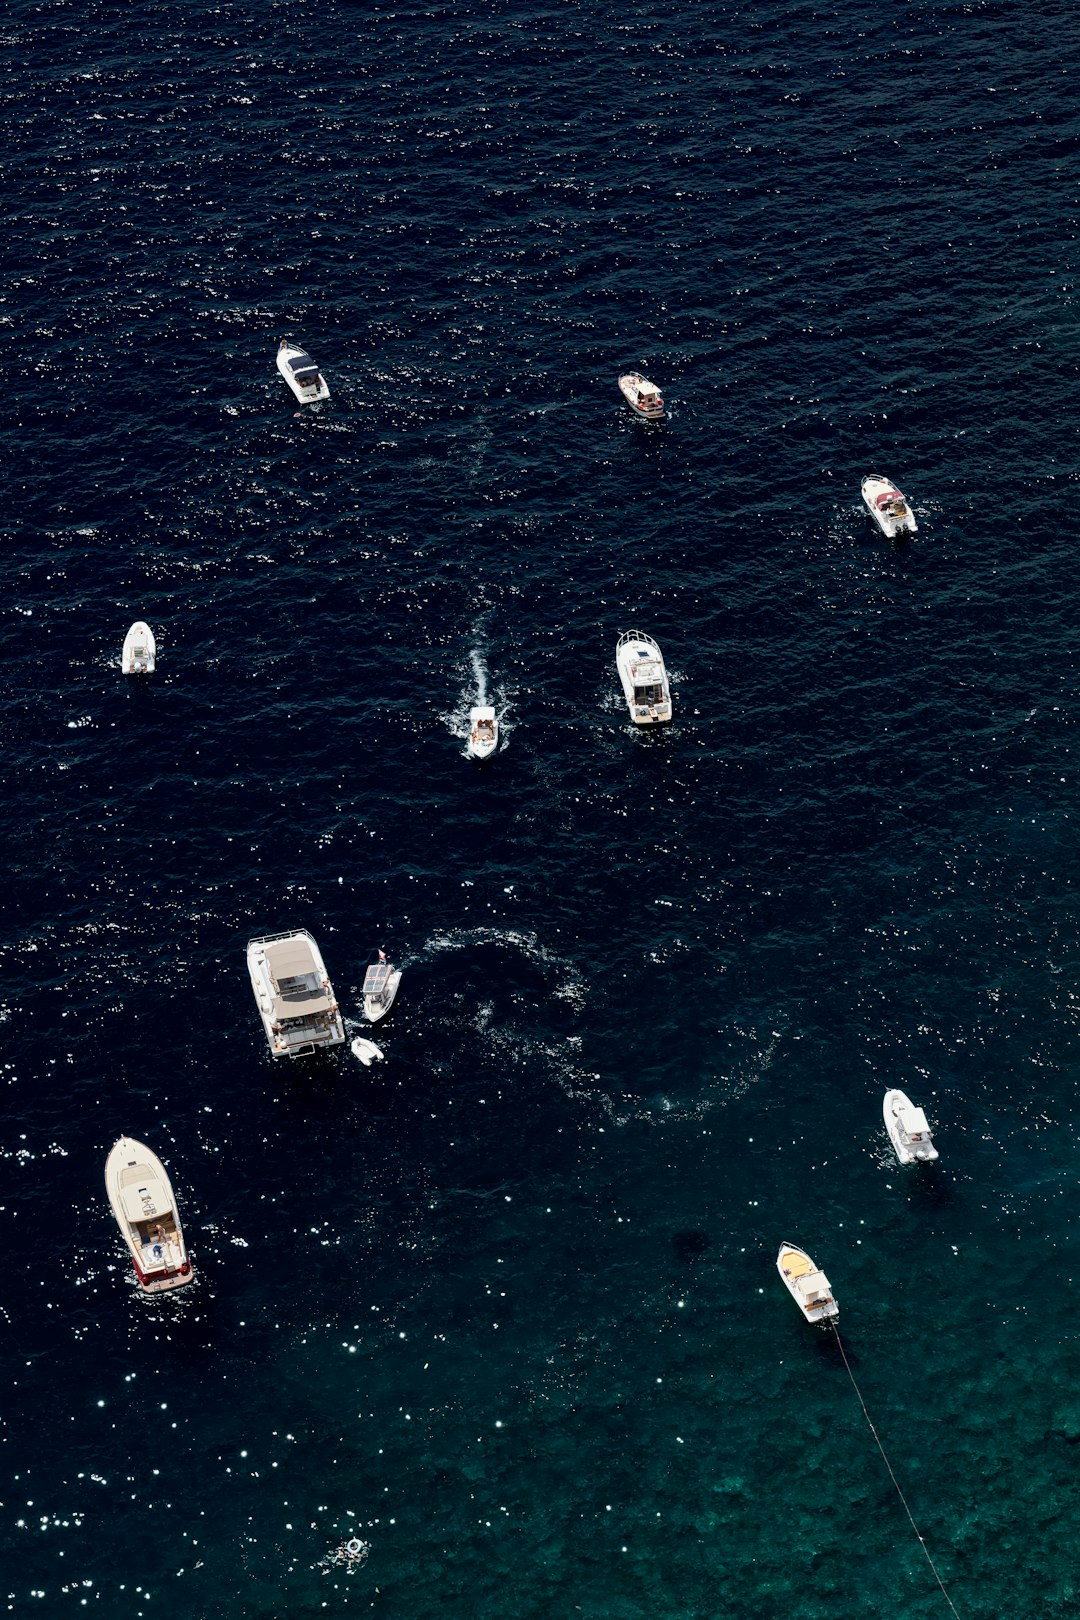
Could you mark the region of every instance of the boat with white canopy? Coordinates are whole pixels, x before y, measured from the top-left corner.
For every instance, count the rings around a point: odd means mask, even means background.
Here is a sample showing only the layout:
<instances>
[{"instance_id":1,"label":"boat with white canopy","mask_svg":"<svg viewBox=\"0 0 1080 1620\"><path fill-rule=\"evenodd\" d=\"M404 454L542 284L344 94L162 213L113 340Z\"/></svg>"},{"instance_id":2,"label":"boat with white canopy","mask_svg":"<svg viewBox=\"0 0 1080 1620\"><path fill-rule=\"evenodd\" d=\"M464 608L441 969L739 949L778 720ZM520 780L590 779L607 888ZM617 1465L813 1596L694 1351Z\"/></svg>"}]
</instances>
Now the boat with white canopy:
<instances>
[{"instance_id":1,"label":"boat with white canopy","mask_svg":"<svg viewBox=\"0 0 1080 1620\"><path fill-rule=\"evenodd\" d=\"M156 641L153 633L148 624L142 621L136 621L128 630L122 648L122 669L125 674L152 674L156 667Z\"/></svg>"},{"instance_id":2,"label":"boat with white canopy","mask_svg":"<svg viewBox=\"0 0 1080 1620\"><path fill-rule=\"evenodd\" d=\"M300 403L311 403L330 398L330 390L316 363L305 350L286 339L282 338L277 355L277 368Z\"/></svg>"},{"instance_id":3,"label":"boat with white canopy","mask_svg":"<svg viewBox=\"0 0 1080 1620\"><path fill-rule=\"evenodd\" d=\"M904 497L891 481L876 475L870 475L863 479L861 487L863 500L875 521L887 538L894 538L905 533L914 534L917 530L917 524L914 516Z\"/></svg>"},{"instance_id":4,"label":"boat with white canopy","mask_svg":"<svg viewBox=\"0 0 1080 1620\"><path fill-rule=\"evenodd\" d=\"M340 1044L345 1040L344 1026L322 956L314 939L305 929L254 938L247 944L247 965L252 986L272 1056L298 1057L312 1053L318 1048Z\"/></svg>"},{"instance_id":5,"label":"boat with white canopy","mask_svg":"<svg viewBox=\"0 0 1080 1620\"><path fill-rule=\"evenodd\" d=\"M900 1163L933 1162L940 1157L934 1146L928 1120L923 1109L912 1104L909 1098L901 1090L893 1089L886 1094L883 1104L884 1121L891 1141Z\"/></svg>"},{"instance_id":6,"label":"boat with white canopy","mask_svg":"<svg viewBox=\"0 0 1080 1620\"><path fill-rule=\"evenodd\" d=\"M369 1021L376 1022L382 1019L390 1009L396 996L401 978L401 970L394 967L380 949L378 961L367 968L363 985L363 1011Z\"/></svg>"},{"instance_id":7,"label":"boat with white canopy","mask_svg":"<svg viewBox=\"0 0 1080 1620\"><path fill-rule=\"evenodd\" d=\"M665 416L664 402L659 390L654 384L637 372L629 372L618 377L618 385L627 403L636 416L646 420L659 420Z\"/></svg>"},{"instance_id":8,"label":"boat with white canopy","mask_svg":"<svg viewBox=\"0 0 1080 1620\"><path fill-rule=\"evenodd\" d=\"M110 1203L131 1257L139 1286L145 1293L157 1293L187 1285L193 1276L171 1183L162 1163L147 1146L124 1136L115 1143L108 1156L105 1169L105 1181Z\"/></svg>"},{"instance_id":9,"label":"boat with white canopy","mask_svg":"<svg viewBox=\"0 0 1080 1620\"><path fill-rule=\"evenodd\" d=\"M670 686L661 652L654 639L635 630L619 635L616 651L617 670L632 720L639 725L668 722L673 717Z\"/></svg>"},{"instance_id":10,"label":"boat with white canopy","mask_svg":"<svg viewBox=\"0 0 1080 1620\"><path fill-rule=\"evenodd\" d=\"M788 1290L808 1322L821 1323L839 1316L839 1308L833 1296L831 1286L825 1274L817 1268L807 1253L793 1243L783 1243L780 1247L777 1260L777 1268Z\"/></svg>"}]
</instances>

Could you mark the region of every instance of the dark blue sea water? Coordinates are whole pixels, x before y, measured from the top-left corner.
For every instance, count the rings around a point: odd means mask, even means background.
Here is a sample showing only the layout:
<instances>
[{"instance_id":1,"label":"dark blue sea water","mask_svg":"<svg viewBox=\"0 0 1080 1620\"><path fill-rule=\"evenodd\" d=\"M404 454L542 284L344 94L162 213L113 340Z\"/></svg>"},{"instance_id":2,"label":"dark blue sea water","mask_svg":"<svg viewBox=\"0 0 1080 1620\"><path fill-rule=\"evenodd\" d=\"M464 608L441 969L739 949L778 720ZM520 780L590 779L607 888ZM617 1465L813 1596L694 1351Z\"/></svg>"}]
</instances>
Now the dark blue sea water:
<instances>
[{"instance_id":1,"label":"dark blue sea water","mask_svg":"<svg viewBox=\"0 0 1080 1620\"><path fill-rule=\"evenodd\" d=\"M921 1531L963 1620L1075 1615L1080 1412L1078 1155L1077 565L1076 8L1057 3L646 3L226 4L13 0L4 24L4 770L0 1539L3 1612L269 1620L372 1610L395 1620L746 1620L927 1619L947 1613L829 1337L802 1324L773 1266L781 1239L807 1246L835 1284L846 1352ZM339 1052L288 1066L270 1060L243 965L247 937L299 925L315 933L355 1034L364 965L379 944L406 969L377 1069ZM138 1296L103 1190L104 1157L121 1132L149 1142L172 1171L198 1279L174 1298ZM661 736L632 728L614 678L615 637L632 626L658 638L674 678L676 722ZM900 1085L928 1109L942 1157L930 1174L899 1172L881 1125L882 1094ZM918 515L916 540L896 547L872 531L858 495L867 472L896 478ZM333 387L329 405L300 414L273 366L282 334L308 345ZM465 713L484 690L503 714L504 749L486 770L462 758ZM653 428L629 418L615 380L632 367L664 388L671 419ZM135 683L117 669L124 630L144 616L159 635L159 673ZM327 1560L351 1534L371 1545L355 1568Z\"/></svg>"}]
</instances>

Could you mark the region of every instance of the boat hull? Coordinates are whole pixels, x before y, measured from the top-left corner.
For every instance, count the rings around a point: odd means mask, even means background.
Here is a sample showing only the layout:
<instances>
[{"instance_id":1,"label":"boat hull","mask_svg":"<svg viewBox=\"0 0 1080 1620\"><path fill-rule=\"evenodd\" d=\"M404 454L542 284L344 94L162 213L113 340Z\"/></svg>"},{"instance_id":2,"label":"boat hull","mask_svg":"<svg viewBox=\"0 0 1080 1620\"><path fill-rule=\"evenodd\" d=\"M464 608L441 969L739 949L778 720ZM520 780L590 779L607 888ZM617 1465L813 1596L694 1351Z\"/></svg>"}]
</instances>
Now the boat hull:
<instances>
[{"instance_id":1,"label":"boat hull","mask_svg":"<svg viewBox=\"0 0 1080 1620\"><path fill-rule=\"evenodd\" d=\"M925 1132L925 1140L909 1139L904 1131L901 1119L901 1110L911 1111L913 1107L908 1097L901 1090L893 1089L886 1094L883 1104L883 1118L891 1143L901 1165L935 1162L940 1156L933 1144L928 1127ZM925 1115L919 1123L925 1124Z\"/></svg>"},{"instance_id":2,"label":"boat hull","mask_svg":"<svg viewBox=\"0 0 1080 1620\"><path fill-rule=\"evenodd\" d=\"M902 494L890 480L871 475L862 481L862 497L875 523L886 537L893 538L917 532L917 525L914 515Z\"/></svg>"},{"instance_id":3,"label":"boat hull","mask_svg":"<svg viewBox=\"0 0 1080 1620\"><path fill-rule=\"evenodd\" d=\"M660 648L650 636L628 631L618 638L616 655L617 670L631 719L637 725L667 724L673 719L670 686Z\"/></svg>"},{"instance_id":4,"label":"boat hull","mask_svg":"<svg viewBox=\"0 0 1080 1620\"><path fill-rule=\"evenodd\" d=\"M309 382L297 376L291 365L292 360L310 358L305 355L305 351L293 345L283 344L279 349L276 362L279 371L296 398L302 404L313 403L330 398L330 391L325 379L317 368L314 378Z\"/></svg>"},{"instance_id":5,"label":"boat hull","mask_svg":"<svg viewBox=\"0 0 1080 1620\"><path fill-rule=\"evenodd\" d=\"M785 1243L780 1246L777 1258L778 1272L805 1320L813 1324L826 1324L838 1318L839 1310L826 1277L814 1264L807 1253L796 1245Z\"/></svg>"},{"instance_id":6,"label":"boat hull","mask_svg":"<svg viewBox=\"0 0 1080 1620\"><path fill-rule=\"evenodd\" d=\"M618 385L625 400L634 415L645 421L655 421L663 419L666 414L663 399L655 386L638 373L628 373L619 377Z\"/></svg>"},{"instance_id":7,"label":"boat hull","mask_svg":"<svg viewBox=\"0 0 1080 1620\"><path fill-rule=\"evenodd\" d=\"M317 943L305 929L293 932L255 938L248 942L246 956L249 977L272 1057L297 1058L310 1055L321 1048L343 1044L346 1038L343 1021ZM275 981L268 949L282 944L299 946L306 952L316 987L310 1000L320 1004L305 1006L297 1016L290 1016L289 1006L283 1006Z\"/></svg>"},{"instance_id":8,"label":"boat hull","mask_svg":"<svg viewBox=\"0 0 1080 1620\"><path fill-rule=\"evenodd\" d=\"M121 660L123 673L131 675L153 674L156 667L156 640L150 627L144 621L137 621L128 631L123 644Z\"/></svg>"},{"instance_id":9,"label":"boat hull","mask_svg":"<svg viewBox=\"0 0 1080 1620\"><path fill-rule=\"evenodd\" d=\"M383 1019L394 1004L401 978L401 970L394 970L389 976L384 994L378 998L364 995L363 1000L363 1012L369 1022L376 1023Z\"/></svg>"},{"instance_id":10,"label":"boat hull","mask_svg":"<svg viewBox=\"0 0 1080 1620\"><path fill-rule=\"evenodd\" d=\"M164 1292L185 1286L194 1279L170 1179L158 1157L143 1143L124 1137L115 1143L106 1161L105 1180L111 1208L127 1247L139 1288L146 1293Z\"/></svg>"},{"instance_id":11,"label":"boat hull","mask_svg":"<svg viewBox=\"0 0 1080 1620\"><path fill-rule=\"evenodd\" d=\"M499 726L494 708L489 706L476 706L470 712L470 733L467 751L471 757L480 760L488 759L496 752L499 742Z\"/></svg>"}]
</instances>

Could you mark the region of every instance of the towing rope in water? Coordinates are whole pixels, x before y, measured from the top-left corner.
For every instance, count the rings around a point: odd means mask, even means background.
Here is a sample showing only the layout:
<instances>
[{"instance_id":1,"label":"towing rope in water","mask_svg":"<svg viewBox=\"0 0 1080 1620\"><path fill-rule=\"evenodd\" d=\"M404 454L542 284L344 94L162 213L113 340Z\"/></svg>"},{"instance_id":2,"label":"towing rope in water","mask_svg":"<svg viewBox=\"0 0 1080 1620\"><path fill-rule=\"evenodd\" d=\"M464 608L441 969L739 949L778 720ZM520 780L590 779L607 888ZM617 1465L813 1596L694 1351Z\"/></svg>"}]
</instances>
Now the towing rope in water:
<instances>
[{"instance_id":1,"label":"towing rope in water","mask_svg":"<svg viewBox=\"0 0 1080 1620\"><path fill-rule=\"evenodd\" d=\"M830 1321L845 1368L857 1396L864 1416L880 1452L895 1489L899 1497L912 1528L940 1589L954 1617L959 1620L959 1616L915 1521L869 1413L849 1363L835 1321Z\"/></svg>"}]
</instances>

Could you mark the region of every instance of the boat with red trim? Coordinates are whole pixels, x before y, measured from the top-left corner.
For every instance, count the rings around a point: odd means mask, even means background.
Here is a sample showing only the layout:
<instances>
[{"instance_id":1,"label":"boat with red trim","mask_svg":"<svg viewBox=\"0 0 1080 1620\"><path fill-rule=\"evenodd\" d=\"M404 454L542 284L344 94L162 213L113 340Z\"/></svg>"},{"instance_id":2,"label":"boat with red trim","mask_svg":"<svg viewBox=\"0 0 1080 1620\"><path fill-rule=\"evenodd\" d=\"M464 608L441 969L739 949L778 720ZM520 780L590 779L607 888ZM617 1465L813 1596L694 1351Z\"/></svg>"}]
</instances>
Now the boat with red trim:
<instances>
[{"instance_id":1,"label":"boat with red trim","mask_svg":"<svg viewBox=\"0 0 1080 1620\"><path fill-rule=\"evenodd\" d=\"M891 481L878 475L870 475L863 479L861 487L862 497L877 525L889 539L904 534L914 534L917 530L916 520L905 498Z\"/></svg>"},{"instance_id":2,"label":"boat with red trim","mask_svg":"<svg viewBox=\"0 0 1080 1620\"><path fill-rule=\"evenodd\" d=\"M193 1275L171 1183L162 1163L149 1147L131 1138L121 1137L110 1150L105 1169L105 1182L112 1209L131 1256L139 1286L145 1293L155 1293L182 1287L192 1280Z\"/></svg>"}]
</instances>

